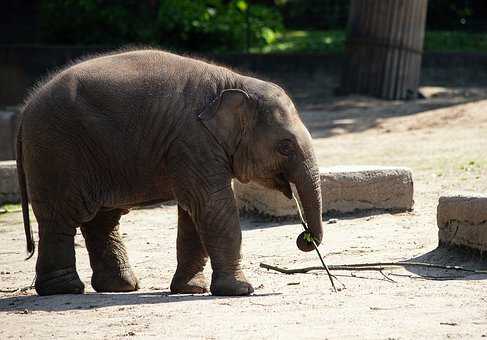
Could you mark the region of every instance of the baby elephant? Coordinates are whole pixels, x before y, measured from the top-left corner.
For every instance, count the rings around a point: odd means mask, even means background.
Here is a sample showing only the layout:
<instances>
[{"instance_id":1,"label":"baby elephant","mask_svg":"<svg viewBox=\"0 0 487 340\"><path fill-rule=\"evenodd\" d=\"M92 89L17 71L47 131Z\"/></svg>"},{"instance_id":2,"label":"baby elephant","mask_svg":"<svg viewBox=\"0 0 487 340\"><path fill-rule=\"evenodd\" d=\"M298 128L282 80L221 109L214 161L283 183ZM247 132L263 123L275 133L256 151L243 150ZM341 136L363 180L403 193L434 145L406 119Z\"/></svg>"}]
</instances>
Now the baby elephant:
<instances>
[{"instance_id":1,"label":"baby elephant","mask_svg":"<svg viewBox=\"0 0 487 340\"><path fill-rule=\"evenodd\" d=\"M83 293L84 289L75 268L74 236L79 226L85 239L93 273L91 283L97 292L117 292L138 290L138 281L130 267L127 254L119 232L119 218L132 207L174 200L178 202L177 266L170 288L173 293L203 293L209 291L203 270L209 256L213 272L209 289L213 295L248 295L254 291L240 268L241 233L237 207L231 185L232 177L244 183L254 181L270 189L275 189L292 199L291 182L296 186L310 230L318 243L322 240L321 199L319 173L310 135L300 119L295 107L284 91L277 85L242 75L220 66L158 50L135 50L104 55L77 63L53 75L33 92L24 105L18 136L17 161L27 245L31 257L35 249L28 213L29 200L39 225L39 243L35 287L39 295ZM300 234L297 244L304 252L314 249Z\"/></svg>"}]
</instances>

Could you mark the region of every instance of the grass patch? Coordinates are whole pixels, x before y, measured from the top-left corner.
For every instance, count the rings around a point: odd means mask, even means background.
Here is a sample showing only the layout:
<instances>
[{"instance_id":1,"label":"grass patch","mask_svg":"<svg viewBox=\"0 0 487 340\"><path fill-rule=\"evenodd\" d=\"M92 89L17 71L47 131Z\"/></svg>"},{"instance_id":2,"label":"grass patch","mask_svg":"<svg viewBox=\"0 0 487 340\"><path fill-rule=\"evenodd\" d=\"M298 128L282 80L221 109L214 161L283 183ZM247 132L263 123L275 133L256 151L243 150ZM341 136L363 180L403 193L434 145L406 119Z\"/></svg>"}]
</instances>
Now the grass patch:
<instances>
[{"instance_id":1,"label":"grass patch","mask_svg":"<svg viewBox=\"0 0 487 340\"><path fill-rule=\"evenodd\" d=\"M487 52L487 33L475 33L452 31L427 31L425 36L424 47L424 51L447 52Z\"/></svg>"},{"instance_id":2,"label":"grass patch","mask_svg":"<svg viewBox=\"0 0 487 340\"><path fill-rule=\"evenodd\" d=\"M17 212L21 211L21 205L19 204L6 204L4 205L0 205L0 214L2 213L6 213Z\"/></svg>"},{"instance_id":3,"label":"grass patch","mask_svg":"<svg viewBox=\"0 0 487 340\"><path fill-rule=\"evenodd\" d=\"M485 177L485 174L487 170L487 158L477 157L467 158L467 155L465 158L461 157L454 161L450 158L439 158L434 164L431 170L436 177L443 177L459 179L463 181L468 180L477 180Z\"/></svg>"},{"instance_id":4,"label":"grass patch","mask_svg":"<svg viewBox=\"0 0 487 340\"><path fill-rule=\"evenodd\" d=\"M250 50L254 53L313 53L336 52L343 52L345 47L346 32L343 30L332 30L330 31L288 31L278 34L274 42L267 46L259 48L255 47ZM487 52L487 33L475 33L456 31L427 31L425 36L424 49L427 52Z\"/></svg>"},{"instance_id":5,"label":"grass patch","mask_svg":"<svg viewBox=\"0 0 487 340\"><path fill-rule=\"evenodd\" d=\"M251 52L262 53L278 53L282 52L287 53L305 52L309 53L324 52L339 52L343 51L345 43L345 31L286 31L286 32L278 34L275 41L269 45L264 47L251 49Z\"/></svg>"}]
</instances>

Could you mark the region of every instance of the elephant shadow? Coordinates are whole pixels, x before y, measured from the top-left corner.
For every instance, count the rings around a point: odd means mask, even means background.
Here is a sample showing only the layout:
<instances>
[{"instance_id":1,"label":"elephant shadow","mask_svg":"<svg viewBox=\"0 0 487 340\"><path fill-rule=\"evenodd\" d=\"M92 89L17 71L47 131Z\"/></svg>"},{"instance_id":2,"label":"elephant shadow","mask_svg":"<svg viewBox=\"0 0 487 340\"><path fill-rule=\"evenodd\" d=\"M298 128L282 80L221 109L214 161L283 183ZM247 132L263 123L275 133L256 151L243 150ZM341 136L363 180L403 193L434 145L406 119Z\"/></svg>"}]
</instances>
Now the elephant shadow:
<instances>
[{"instance_id":1,"label":"elephant shadow","mask_svg":"<svg viewBox=\"0 0 487 340\"><path fill-rule=\"evenodd\" d=\"M172 294L168 291L138 292L129 293L88 293L77 295L60 295L44 296L30 295L6 297L0 300L0 313L4 312L22 314L28 314L34 311L40 311L55 312L73 310L90 310L100 308L116 306L123 308L140 305L172 303L179 302L205 300L210 301L210 300L249 299L277 295L281 293L256 293L245 297L215 296L208 294Z\"/></svg>"},{"instance_id":2,"label":"elephant shadow","mask_svg":"<svg viewBox=\"0 0 487 340\"><path fill-rule=\"evenodd\" d=\"M444 266L457 266L480 271L487 271L487 260L486 256L463 248L440 246L435 249L419 256L411 258L404 262L418 262L427 263ZM406 270L423 278L429 280L487 280L487 274L464 271L452 269L434 268L415 266L405 266Z\"/></svg>"}]
</instances>

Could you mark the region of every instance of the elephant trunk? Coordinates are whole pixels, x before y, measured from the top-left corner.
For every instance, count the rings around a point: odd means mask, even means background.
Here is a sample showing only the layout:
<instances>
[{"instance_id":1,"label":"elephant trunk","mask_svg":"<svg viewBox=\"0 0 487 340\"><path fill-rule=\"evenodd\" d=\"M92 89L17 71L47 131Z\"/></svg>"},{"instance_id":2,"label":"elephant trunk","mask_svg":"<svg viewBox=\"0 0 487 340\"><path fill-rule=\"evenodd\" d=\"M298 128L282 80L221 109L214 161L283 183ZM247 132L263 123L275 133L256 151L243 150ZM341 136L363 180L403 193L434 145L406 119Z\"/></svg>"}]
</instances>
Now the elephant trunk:
<instances>
[{"instance_id":1,"label":"elephant trunk","mask_svg":"<svg viewBox=\"0 0 487 340\"><path fill-rule=\"evenodd\" d=\"M302 205L305 219L310 232L314 238L317 246L321 243L323 237L322 216L322 200L320 174L316 159L313 153L311 152L298 167L298 168L291 180L295 185ZM297 239L297 246L302 251L310 251L314 249L313 244L305 239L303 232Z\"/></svg>"}]
</instances>

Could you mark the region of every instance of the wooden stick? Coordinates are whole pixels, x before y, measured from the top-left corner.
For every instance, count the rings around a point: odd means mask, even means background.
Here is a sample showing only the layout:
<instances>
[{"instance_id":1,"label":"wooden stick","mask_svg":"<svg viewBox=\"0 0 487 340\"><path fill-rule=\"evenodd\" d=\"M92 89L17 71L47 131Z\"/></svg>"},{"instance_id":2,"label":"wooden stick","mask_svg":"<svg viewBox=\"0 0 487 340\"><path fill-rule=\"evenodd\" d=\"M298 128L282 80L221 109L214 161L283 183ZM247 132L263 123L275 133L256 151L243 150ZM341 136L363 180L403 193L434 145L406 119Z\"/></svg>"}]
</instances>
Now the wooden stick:
<instances>
[{"instance_id":1,"label":"wooden stick","mask_svg":"<svg viewBox=\"0 0 487 340\"><path fill-rule=\"evenodd\" d=\"M406 267L410 266L415 267L433 268L438 269L451 270L468 272L476 274L487 274L487 270L479 270L453 265L442 265L419 262L407 262L400 261L396 262L384 262L364 263L340 265L329 265L328 270L339 270L362 271L382 271L389 268L398 267ZM323 268L318 266L309 267L292 269L281 268L276 266L272 266L264 263L260 263L260 267L265 269L272 270L285 274L307 273L308 272L318 270L323 270Z\"/></svg>"},{"instance_id":2,"label":"wooden stick","mask_svg":"<svg viewBox=\"0 0 487 340\"><path fill-rule=\"evenodd\" d=\"M19 288L14 288L16 289L0 289L0 293L12 293L16 292L20 290Z\"/></svg>"}]
</instances>

